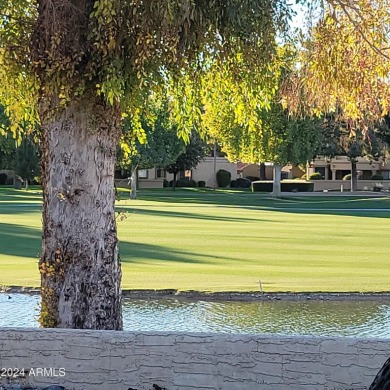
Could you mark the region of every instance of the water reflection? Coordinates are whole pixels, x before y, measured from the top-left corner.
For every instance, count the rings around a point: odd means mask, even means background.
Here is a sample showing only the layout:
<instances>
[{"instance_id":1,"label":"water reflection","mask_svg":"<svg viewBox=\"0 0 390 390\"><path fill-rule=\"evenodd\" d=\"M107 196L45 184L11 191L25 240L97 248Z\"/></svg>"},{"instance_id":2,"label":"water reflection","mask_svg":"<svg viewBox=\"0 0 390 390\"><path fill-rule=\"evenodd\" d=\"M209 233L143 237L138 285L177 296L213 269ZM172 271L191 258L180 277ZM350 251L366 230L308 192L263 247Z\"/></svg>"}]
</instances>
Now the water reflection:
<instances>
[{"instance_id":1,"label":"water reflection","mask_svg":"<svg viewBox=\"0 0 390 390\"><path fill-rule=\"evenodd\" d=\"M123 305L124 328L128 330L141 331L173 331L196 332L239 333L260 333L286 335L347 336L390 338L390 302L372 301L307 301L301 302L279 301L253 302L221 302L185 301L172 299L160 300L133 300L125 299ZM19 294L0 294L0 326L37 327L38 310L40 301L39 296L34 296Z\"/></svg>"}]
</instances>

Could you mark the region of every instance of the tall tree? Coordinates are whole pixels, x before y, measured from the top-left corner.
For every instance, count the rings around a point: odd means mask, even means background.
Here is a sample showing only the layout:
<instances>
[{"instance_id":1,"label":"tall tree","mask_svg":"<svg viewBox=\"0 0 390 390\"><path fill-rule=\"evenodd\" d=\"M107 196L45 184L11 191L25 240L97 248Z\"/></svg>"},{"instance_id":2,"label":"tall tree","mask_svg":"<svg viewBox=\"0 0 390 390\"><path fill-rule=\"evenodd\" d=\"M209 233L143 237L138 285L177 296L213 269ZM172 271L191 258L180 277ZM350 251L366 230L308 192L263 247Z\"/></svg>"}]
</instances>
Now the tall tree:
<instances>
[{"instance_id":1,"label":"tall tree","mask_svg":"<svg viewBox=\"0 0 390 390\"><path fill-rule=\"evenodd\" d=\"M332 113L339 119L349 123L350 128L358 127L363 128L381 118L389 111L390 101L390 85L389 81L390 67L390 51L388 31L390 20L390 0L329 0L316 24L304 38L295 74L285 81L283 88L286 102L290 110L300 114L305 113L317 115Z\"/></svg>"},{"instance_id":2,"label":"tall tree","mask_svg":"<svg viewBox=\"0 0 390 390\"><path fill-rule=\"evenodd\" d=\"M283 80L288 77L294 64L295 50L289 46L280 46L277 52L264 75L261 93L257 96L253 96L250 106L254 115L242 123L240 116L244 110L243 103L238 105L239 111L233 109L232 98L231 94L218 90L221 81L218 77L208 78L206 83L211 91L218 91L214 94L209 93L204 96L204 122L209 131L222 147L230 161L242 161L256 163L263 161L270 161L274 163L274 196L281 196L281 166L289 163L296 164L305 163L315 157L315 152L322 140L321 121L307 117L291 116L281 103L281 98L279 94L279 87ZM250 78L250 69L243 69L243 81L246 77ZM245 84L235 83L238 87L245 88Z\"/></svg>"},{"instance_id":3,"label":"tall tree","mask_svg":"<svg viewBox=\"0 0 390 390\"><path fill-rule=\"evenodd\" d=\"M329 115L325 117L323 127L323 141L316 153L318 155L329 157L333 157L337 155L347 156L351 164L351 191L356 191L358 174L357 169L358 157L365 157L369 160L377 160L386 155L386 147L385 143L381 138L380 130L386 132L386 127L381 121L377 126L373 125L363 129L355 126L352 130L348 127L348 123L336 120L334 115Z\"/></svg>"},{"instance_id":4,"label":"tall tree","mask_svg":"<svg viewBox=\"0 0 390 390\"><path fill-rule=\"evenodd\" d=\"M114 207L115 196L113 188L116 151L121 131L121 112L126 111L137 117L147 105L147 96L160 91L159 86L170 82L173 97L172 104L182 135L187 137L200 115L197 96L201 87L197 82L199 75L210 70L212 63L237 78L235 59L240 58L253 72L253 81L265 69L274 49L274 42L279 26L283 29L288 21L290 7L285 0L245 1L229 0L225 1L155 0L136 1L124 0L0 0L0 46L1 74L0 99L6 104L12 125L26 119L31 124L38 116L42 132L43 238L40 263L42 300L40 322L46 327L121 329L121 275Z\"/></svg>"}]
</instances>

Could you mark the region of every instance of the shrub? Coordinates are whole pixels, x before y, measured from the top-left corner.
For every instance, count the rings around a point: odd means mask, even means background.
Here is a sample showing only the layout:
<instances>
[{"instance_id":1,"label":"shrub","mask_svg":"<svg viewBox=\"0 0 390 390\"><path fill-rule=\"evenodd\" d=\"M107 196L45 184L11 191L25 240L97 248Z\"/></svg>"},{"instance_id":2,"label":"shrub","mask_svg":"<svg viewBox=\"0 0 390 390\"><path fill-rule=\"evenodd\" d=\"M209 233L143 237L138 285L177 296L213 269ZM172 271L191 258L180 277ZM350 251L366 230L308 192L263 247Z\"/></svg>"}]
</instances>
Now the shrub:
<instances>
[{"instance_id":1,"label":"shrub","mask_svg":"<svg viewBox=\"0 0 390 390\"><path fill-rule=\"evenodd\" d=\"M370 180L383 180L383 176L379 174L373 174L370 178Z\"/></svg>"},{"instance_id":2,"label":"shrub","mask_svg":"<svg viewBox=\"0 0 390 390\"><path fill-rule=\"evenodd\" d=\"M219 187L226 187L230 184L231 178L231 173L228 171L222 169L218 171L216 175L217 177L217 182Z\"/></svg>"},{"instance_id":3,"label":"shrub","mask_svg":"<svg viewBox=\"0 0 390 390\"><path fill-rule=\"evenodd\" d=\"M245 178L251 181L251 182L255 181L259 181L260 179L260 177L252 176L246 176Z\"/></svg>"},{"instance_id":4,"label":"shrub","mask_svg":"<svg viewBox=\"0 0 390 390\"><path fill-rule=\"evenodd\" d=\"M183 188L188 187L186 188L190 187L192 188L197 187L197 182L194 180L185 180L181 179L176 181L176 187L181 187Z\"/></svg>"},{"instance_id":5,"label":"shrub","mask_svg":"<svg viewBox=\"0 0 390 390\"><path fill-rule=\"evenodd\" d=\"M200 188L204 188L206 185L205 181L198 181L198 187Z\"/></svg>"},{"instance_id":6,"label":"shrub","mask_svg":"<svg viewBox=\"0 0 390 390\"><path fill-rule=\"evenodd\" d=\"M314 189L314 183L310 182L301 182L290 180L292 181L281 181L281 192L312 192ZM256 182L252 182L251 188L253 192L273 192L273 181L258 181Z\"/></svg>"},{"instance_id":7,"label":"shrub","mask_svg":"<svg viewBox=\"0 0 390 390\"><path fill-rule=\"evenodd\" d=\"M342 180L351 180L352 175L350 174L348 174L344 176Z\"/></svg>"},{"instance_id":8,"label":"shrub","mask_svg":"<svg viewBox=\"0 0 390 390\"><path fill-rule=\"evenodd\" d=\"M251 187L251 183L252 183L249 179L245 178L238 178L237 180L237 184L239 188L249 188Z\"/></svg>"},{"instance_id":9,"label":"shrub","mask_svg":"<svg viewBox=\"0 0 390 390\"><path fill-rule=\"evenodd\" d=\"M273 182L271 181L256 181L251 183L251 188L252 192L272 192L273 190Z\"/></svg>"},{"instance_id":10,"label":"shrub","mask_svg":"<svg viewBox=\"0 0 390 390\"><path fill-rule=\"evenodd\" d=\"M7 181L8 176L7 175L6 173L0 173L0 185L5 185Z\"/></svg>"},{"instance_id":11,"label":"shrub","mask_svg":"<svg viewBox=\"0 0 390 390\"><path fill-rule=\"evenodd\" d=\"M164 179L163 184L163 188L166 188L170 186L170 182L168 180Z\"/></svg>"},{"instance_id":12,"label":"shrub","mask_svg":"<svg viewBox=\"0 0 390 390\"><path fill-rule=\"evenodd\" d=\"M233 188L238 188L238 184L237 180L232 180L230 183L230 187Z\"/></svg>"},{"instance_id":13,"label":"shrub","mask_svg":"<svg viewBox=\"0 0 390 390\"><path fill-rule=\"evenodd\" d=\"M309 175L309 180L322 180L323 178L321 174L322 173L316 172L313 173Z\"/></svg>"}]
</instances>

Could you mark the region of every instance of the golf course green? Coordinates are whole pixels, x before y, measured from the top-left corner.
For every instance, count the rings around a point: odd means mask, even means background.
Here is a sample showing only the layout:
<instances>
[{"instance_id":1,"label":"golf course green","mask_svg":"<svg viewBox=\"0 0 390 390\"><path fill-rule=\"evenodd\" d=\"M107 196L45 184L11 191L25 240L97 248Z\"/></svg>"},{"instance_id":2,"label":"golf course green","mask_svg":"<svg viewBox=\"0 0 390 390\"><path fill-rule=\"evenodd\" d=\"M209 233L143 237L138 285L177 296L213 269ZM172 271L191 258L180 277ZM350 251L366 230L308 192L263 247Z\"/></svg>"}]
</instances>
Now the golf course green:
<instances>
[{"instance_id":1,"label":"golf course green","mask_svg":"<svg viewBox=\"0 0 390 390\"><path fill-rule=\"evenodd\" d=\"M123 289L169 289L211 291L260 291L260 281L264 292L286 291L297 292L353 292L390 291L390 197L314 196L306 195L275 199L263 194L231 190L181 189L175 190L139 190L138 200L129 200L128 190L120 190L121 200L117 201L118 227L123 274ZM7 187L0 187L0 286L39 286L39 274L37 266L41 242L41 193L39 189L17 190Z\"/></svg>"}]
</instances>

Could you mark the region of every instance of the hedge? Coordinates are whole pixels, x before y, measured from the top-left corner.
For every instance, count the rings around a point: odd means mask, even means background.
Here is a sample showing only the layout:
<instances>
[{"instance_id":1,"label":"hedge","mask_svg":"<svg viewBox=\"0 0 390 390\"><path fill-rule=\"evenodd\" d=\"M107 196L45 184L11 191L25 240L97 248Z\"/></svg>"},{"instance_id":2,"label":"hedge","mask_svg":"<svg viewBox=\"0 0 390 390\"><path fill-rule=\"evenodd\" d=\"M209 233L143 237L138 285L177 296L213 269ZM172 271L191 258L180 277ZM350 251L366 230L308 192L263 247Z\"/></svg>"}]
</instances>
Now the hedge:
<instances>
[{"instance_id":1,"label":"hedge","mask_svg":"<svg viewBox=\"0 0 390 390\"><path fill-rule=\"evenodd\" d=\"M309 175L309 180L322 180L323 178L321 174L322 173L316 172L313 173Z\"/></svg>"},{"instance_id":2,"label":"hedge","mask_svg":"<svg viewBox=\"0 0 390 390\"><path fill-rule=\"evenodd\" d=\"M247 178L238 178L237 180L237 184L239 188L249 188L251 187L251 183L253 183Z\"/></svg>"},{"instance_id":3,"label":"hedge","mask_svg":"<svg viewBox=\"0 0 390 390\"><path fill-rule=\"evenodd\" d=\"M303 182L296 181L290 180L292 181L281 181L281 192L314 192L314 183L309 181ZM252 183L251 188L252 192L273 192L273 181L256 181Z\"/></svg>"}]
</instances>

